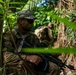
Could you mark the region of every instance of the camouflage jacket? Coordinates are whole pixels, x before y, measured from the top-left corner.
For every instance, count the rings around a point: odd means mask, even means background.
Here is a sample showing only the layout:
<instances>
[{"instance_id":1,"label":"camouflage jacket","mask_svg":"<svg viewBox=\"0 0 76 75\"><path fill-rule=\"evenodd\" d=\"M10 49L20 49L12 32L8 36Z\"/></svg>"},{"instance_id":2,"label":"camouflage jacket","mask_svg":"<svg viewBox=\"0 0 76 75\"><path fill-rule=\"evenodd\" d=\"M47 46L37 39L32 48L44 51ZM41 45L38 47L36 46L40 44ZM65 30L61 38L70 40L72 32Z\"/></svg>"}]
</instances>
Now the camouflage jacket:
<instances>
[{"instance_id":1,"label":"camouflage jacket","mask_svg":"<svg viewBox=\"0 0 76 75\"><path fill-rule=\"evenodd\" d=\"M36 35L31 32L29 32L22 36L22 34L16 29L17 30L13 30L12 33L15 41L18 49L19 49L20 46L22 41L23 41L23 37L24 37L24 41L22 47L22 48L26 48L30 47L31 48L36 47L40 47L41 43L40 44L39 40ZM9 64L13 64L14 62L18 62L19 61L19 57L14 53L15 48L13 42L11 38L11 33L9 32L5 33L3 35L3 50L5 51L4 54L4 63L7 63L9 66ZM37 66L35 65L32 66L37 70L38 69L43 71L46 70L46 69L48 65L48 61L42 58L43 60L43 62L39 63ZM26 54L24 58L25 60L26 58ZM46 67L46 65L47 65L47 66ZM16 75L17 75L17 74L16 73Z\"/></svg>"},{"instance_id":2,"label":"camouflage jacket","mask_svg":"<svg viewBox=\"0 0 76 75\"><path fill-rule=\"evenodd\" d=\"M24 36L23 34L24 38L23 44L22 47L24 48L28 48L31 47L29 48L38 47L40 46L40 44L39 40L36 35L31 32L26 33ZM14 44L11 37L11 33L9 32L7 32L3 34L3 51L14 52L15 49ZM18 49L20 45L22 40L23 40L22 38L22 34L17 30L19 29L13 29L12 32L14 39L17 47Z\"/></svg>"}]
</instances>

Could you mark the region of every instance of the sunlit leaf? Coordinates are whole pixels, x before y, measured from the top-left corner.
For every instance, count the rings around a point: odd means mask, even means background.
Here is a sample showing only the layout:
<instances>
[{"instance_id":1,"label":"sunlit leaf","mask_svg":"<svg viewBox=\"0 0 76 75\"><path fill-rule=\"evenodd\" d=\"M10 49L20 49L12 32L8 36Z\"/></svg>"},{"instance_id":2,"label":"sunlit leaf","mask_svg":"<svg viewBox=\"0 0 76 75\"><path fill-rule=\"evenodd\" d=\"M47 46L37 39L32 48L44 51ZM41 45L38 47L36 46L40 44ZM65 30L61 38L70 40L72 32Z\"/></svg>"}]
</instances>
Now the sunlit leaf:
<instances>
[{"instance_id":1,"label":"sunlit leaf","mask_svg":"<svg viewBox=\"0 0 76 75\"><path fill-rule=\"evenodd\" d=\"M3 1L1 0L0 0L1 3Z\"/></svg>"},{"instance_id":2,"label":"sunlit leaf","mask_svg":"<svg viewBox=\"0 0 76 75\"><path fill-rule=\"evenodd\" d=\"M60 20L59 21L64 23L64 25L66 25L74 29L75 31L76 29L76 24L75 23L70 21L66 18L62 18L57 15L52 15L51 17L54 19Z\"/></svg>"},{"instance_id":3,"label":"sunlit leaf","mask_svg":"<svg viewBox=\"0 0 76 75\"><path fill-rule=\"evenodd\" d=\"M76 3L76 0L73 1Z\"/></svg>"},{"instance_id":4,"label":"sunlit leaf","mask_svg":"<svg viewBox=\"0 0 76 75\"><path fill-rule=\"evenodd\" d=\"M26 4L23 2L9 2L9 4Z\"/></svg>"},{"instance_id":5,"label":"sunlit leaf","mask_svg":"<svg viewBox=\"0 0 76 75\"><path fill-rule=\"evenodd\" d=\"M69 54L72 53L76 54L76 48L22 48L21 52L24 53L41 53L45 54L58 53L65 53Z\"/></svg>"}]
</instances>

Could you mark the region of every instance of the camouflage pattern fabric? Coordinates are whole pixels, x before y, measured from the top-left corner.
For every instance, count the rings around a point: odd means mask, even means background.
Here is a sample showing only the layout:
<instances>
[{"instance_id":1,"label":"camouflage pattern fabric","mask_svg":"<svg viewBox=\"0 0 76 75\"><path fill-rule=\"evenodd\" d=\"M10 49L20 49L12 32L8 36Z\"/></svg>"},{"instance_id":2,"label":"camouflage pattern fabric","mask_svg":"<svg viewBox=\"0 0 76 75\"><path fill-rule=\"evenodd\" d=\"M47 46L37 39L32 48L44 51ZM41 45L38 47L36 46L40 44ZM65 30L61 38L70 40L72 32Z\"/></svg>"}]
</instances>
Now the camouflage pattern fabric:
<instances>
[{"instance_id":1,"label":"camouflage pattern fabric","mask_svg":"<svg viewBox=\"0 0 76 75\"><path fill-rule=\"evenodd\" d=\"M24 62L20 60L18 56L15 54L14 49L15 51L14 44L13 43L10 34L11 36L10 32L6 32L8 33L4 33L3 36L3 48L4 54L3 52L4 56L4 63L6 67L5 66L6 70L6 75L31 75L28 70L24 67ZM25 38L22 48L23 47L31 47L29 48L34 47L40 47L40 43L37 37L38 36L34 36L36 35L30 32L28 34L27 32L25 36L24 34ZM58 71L60 71L58 66L55 64L51 62L49 62L49 64L48 71L44 72L40 71L36 71L38 75L59 75L60 72ZM22 40L22 35L20 34L21 33L16 30L14 30L12 31L17 47L18 49ZM21 55L22 58L26 60L26 55ZM29 64L32 66L32 64L28 63Z\"/></svg>"},{"instance_id":2,"label":"camouflage pattern fabric","mask_svg":"<svg viewBox=\"0 0 76 75\"><path fill-rule=\"evenodd\" d=\"M43 45L44 46L52 46L54 38L53 37L52 30L47 26L42 26L38 27L35 31L35 35L36 34L40 41Z\"/></svg>"},{"instance_id":3,"label":"camouflage pattern fabric","mask_svg":"<svg viewBox=\"0 0 76 75\"><path fill-rule=\"evenodd\" d=\"M7 68L8 72L7 75L11 74L11 75L24 75L24 73L23 74L21 74L22 73L22 69L21 69L23 67L23 64L20 65L21 66L20 69L19 69L19 62L20 62L20 59L19 59L18 55L16 55L14 51L15 51L14 45L12 39L11 39L11 35L10 32L8 32L3 34L3 54L4 54L4 63L7 66L8 65L8 67L9 67L9 65L11 65L11 67L9 68L10 69L10 71ZM39 41L38 38L33 33L29 32L24 35L25 36L25 39L22 47L27 47L28 48L28 47L36 47L39 46ZM20 46L20 43L22 41L22 36L19 31L19 33L17 29L16 30L12 30L12 32L17 46L17 48ZM26 55L21 55L24 60L26 58ZM21 73L18 74L18 72L21 72ZM21 71L17 71L17 70L21 70ZM26 70L25 71L23 70L23 72L25 72ZM24 69L25 69L25 68ZM12 70L12 71L11 70Z\"/></svg>"}]
</instances>

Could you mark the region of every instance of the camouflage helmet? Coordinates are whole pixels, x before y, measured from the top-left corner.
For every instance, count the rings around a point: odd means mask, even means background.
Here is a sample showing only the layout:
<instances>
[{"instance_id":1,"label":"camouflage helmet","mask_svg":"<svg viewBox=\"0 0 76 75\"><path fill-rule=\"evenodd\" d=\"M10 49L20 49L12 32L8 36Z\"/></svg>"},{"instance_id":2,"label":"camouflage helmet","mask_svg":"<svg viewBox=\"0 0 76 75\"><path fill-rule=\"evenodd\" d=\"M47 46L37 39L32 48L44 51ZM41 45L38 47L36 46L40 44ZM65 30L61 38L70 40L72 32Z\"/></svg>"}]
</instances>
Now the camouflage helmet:
<instances>
[{"instance_id":1,"label":"camouflage helmet","mask_svg":"<svg viewBox=\"0 0 76 75\"><path fill-rule=\"evenodd\" d=\"M19 11L18 14L18 18L22 18L29 19L36 19L36 18L32 13L31 11L27 10L21 10L23 11Z\"/></svg>"}]
</instances>

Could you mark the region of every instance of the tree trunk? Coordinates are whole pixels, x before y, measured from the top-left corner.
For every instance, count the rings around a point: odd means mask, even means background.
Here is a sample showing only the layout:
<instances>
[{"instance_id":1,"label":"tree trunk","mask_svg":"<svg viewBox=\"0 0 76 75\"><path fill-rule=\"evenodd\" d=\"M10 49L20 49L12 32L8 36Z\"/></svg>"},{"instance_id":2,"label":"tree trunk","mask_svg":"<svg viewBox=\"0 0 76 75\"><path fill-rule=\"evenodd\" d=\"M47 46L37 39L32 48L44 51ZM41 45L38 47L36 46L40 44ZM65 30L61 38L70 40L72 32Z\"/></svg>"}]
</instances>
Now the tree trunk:
<instances>
[{"instance_id":1,"label":"tree trunk","mask_svg":"<svg viewBox=\"0 0 76 75\"><path fill-rule=\"evenodd\" d=\"M3 15L0 14L0 68L4 67L3 66L3 61L2 48L2 32L3 24L3 20L1 20L3 16ZM2 75L2 71L0 71L0 75Z\"/></svg>"}]
</instances>

